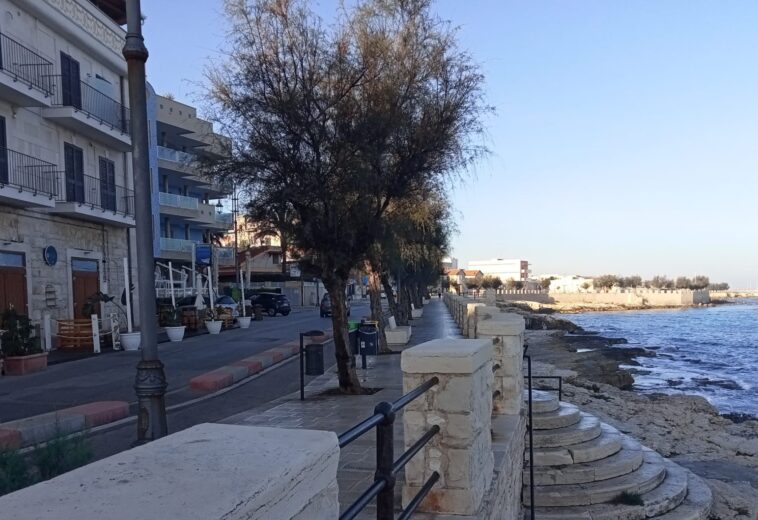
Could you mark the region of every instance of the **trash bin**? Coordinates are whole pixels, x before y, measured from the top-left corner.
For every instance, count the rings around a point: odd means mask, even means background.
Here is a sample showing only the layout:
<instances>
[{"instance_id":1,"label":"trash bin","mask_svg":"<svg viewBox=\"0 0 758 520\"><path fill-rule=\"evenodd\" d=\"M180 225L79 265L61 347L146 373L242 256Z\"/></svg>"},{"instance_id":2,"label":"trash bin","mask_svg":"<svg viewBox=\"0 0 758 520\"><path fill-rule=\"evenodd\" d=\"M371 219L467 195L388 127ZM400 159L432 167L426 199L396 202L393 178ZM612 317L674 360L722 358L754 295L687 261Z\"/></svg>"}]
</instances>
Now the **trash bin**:
<instances>
[{"instance_id":1,"label":"trash bin","mask_svg":"<svg viewBox=\"0 0 758 520\"><path fill-rule=\"evenodd\" d=\"M348 325L349 343L351 351L353 355L359 355L359 343L358 339L359 333L358 331L359 327L359 323L354 321L349 321Z\"/></svg>"},{"instance_id":2,"label":"trash bin","mask_svg":"<svg viewBox=\"0 0 758 520\"><path fill-rule=\"evenodd\" d=\"M323 344L310 344L305 346L305 374L311 376L324 375L324 357Z\"/></svg>"},{"instance_id":3,"label":"trash bin","mask_svg":"<svg viewBox=\"0 0 758 520\"><path fill-rule=\"evenodd\" d=\"M373 356L378 354L378 324L374 321L363 320L358 330L359 340L359 354L365 356L369 355Z\"/></svg>"}]
</instances>

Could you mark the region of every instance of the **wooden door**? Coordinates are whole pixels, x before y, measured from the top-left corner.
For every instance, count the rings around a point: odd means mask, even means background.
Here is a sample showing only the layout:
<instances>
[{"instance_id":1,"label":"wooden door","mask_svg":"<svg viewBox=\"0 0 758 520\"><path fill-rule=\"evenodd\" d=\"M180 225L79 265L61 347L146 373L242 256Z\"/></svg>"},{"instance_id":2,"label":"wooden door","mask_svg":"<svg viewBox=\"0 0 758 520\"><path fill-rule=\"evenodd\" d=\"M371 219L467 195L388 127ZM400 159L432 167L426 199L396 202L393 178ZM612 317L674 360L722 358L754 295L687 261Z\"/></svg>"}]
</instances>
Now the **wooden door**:
<instances>
[{"instance_id":1,"label":"wooden door","mask_svg":"<svg viewBox=\"0 0 758 520\"><path fill-rule=\"evenodd\" d=\"M72 259L72 278L74 318L89 318L90 316L84 312L84 308L87 304L89 299L94 296L99 292L99 279L98 264L97 260L81 259ZM94 313L99 315L100 309L99 302L94 305Z\"/></svg>"},{"instance_id":2,"label":"wooden door","mask_svg":"<svg viewBox=\"0 0 758 520\"><path fill-rule=\"evenodd\" d=\"M23 253L0 252L0 313L12 306L20 314L28 314L27 303L27 287L26 280L25 259Z\"/></svg>"},{"instance_id":3,"label":"wooden door","mask_svg":"<svg viewBox=\"0 0 758 520\"><path fill-rule=\"evenodd\" d=\"M80 76L80 69L79 62L61 51L61 88L62 104L65 106L72 106L78 109L82 109L82 102Z\"/></svg>"}]
</instances>

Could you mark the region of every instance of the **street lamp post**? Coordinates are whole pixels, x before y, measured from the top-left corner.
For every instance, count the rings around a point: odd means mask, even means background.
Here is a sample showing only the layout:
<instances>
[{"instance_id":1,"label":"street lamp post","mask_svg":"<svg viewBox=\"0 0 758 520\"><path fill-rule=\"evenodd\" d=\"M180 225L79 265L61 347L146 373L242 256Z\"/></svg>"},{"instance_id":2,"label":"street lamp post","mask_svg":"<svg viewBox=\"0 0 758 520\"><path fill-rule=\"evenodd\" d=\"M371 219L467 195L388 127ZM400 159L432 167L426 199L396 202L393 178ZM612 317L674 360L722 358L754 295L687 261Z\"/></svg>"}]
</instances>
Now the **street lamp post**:
<instances>
[{"instance_id":1,"label":"street lamp post","mask_svg":"<svg viewBox=\"0 0 758 520\"><path fill-rule=\"evenodd\" d=\"M167 384L163 365L158 356L156 321L156 303L154 282L152 212L151 199L148 195L151 191L149 171L149 151L146 98L146 78L145 65L148 55L142 34L140 0L126 0L127 16L127 33L123 54L127 62L129 94L131 113L132 158L135 194L136 244L139 294L140 300L141 347L141 359L136 368L135 390L138 401L138 443L146 442L165 436L167 432L165 397Z\"/></svg>"}]
</instances>

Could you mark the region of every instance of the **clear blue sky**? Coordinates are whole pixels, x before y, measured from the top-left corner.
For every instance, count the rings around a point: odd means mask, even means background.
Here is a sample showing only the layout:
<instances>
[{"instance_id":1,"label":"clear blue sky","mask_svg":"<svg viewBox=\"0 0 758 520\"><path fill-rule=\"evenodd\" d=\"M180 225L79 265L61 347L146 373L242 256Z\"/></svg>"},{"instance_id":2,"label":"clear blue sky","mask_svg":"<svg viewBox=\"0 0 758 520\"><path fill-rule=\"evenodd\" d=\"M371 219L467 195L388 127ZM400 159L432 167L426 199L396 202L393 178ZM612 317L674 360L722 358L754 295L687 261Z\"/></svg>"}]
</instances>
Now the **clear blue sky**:
<instances>
[{"instance_id":1,"label":"clear blue sky","mask_svg":"<svg viewBox=\"0 0 758 520\"><path fill-rule=\"evenodd\" d=\"M487 96L498 113L488 121L490 156L474 170L465 184L452 188L460 233L453 239L454 253L465 267L467 260L517 256L530 260L535 273L678 275L705 274L741 287L758 285L758 228L755 224L758 177L758 2L751 0L710 1L692 0L563 1L441 0L435 5L442 16L460 27L461 42L480 63L487 77ZM202 104L202 70L207 60L220 59L225 30L221 0L149 1L143 1L146 41L152 55L148 67L149 79L159 93L172 92L178 100ZM325 18L333 14L337 0L313 2Z\"/></svg>"}]
</instances>

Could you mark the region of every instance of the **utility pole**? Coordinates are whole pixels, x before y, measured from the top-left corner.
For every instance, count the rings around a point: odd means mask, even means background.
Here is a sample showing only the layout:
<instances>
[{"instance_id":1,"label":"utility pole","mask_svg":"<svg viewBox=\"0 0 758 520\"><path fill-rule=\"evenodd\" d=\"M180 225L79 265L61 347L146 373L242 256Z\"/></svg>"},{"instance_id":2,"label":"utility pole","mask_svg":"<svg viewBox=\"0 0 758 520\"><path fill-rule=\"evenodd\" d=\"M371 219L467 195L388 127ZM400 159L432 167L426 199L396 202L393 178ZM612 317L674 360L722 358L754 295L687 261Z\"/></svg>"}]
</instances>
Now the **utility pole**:
<instances>
[{"instance_id":1,"label":"utility pole","mask_svg":"<svg viewBox=\"0 0 758 520\"><path fill-rule=\"evenodd\" d=\"M154 280L152 212L150 193L151 189L149 170L149 145L148 141L146 79L145 64L149 55L142 36L140 0L126 0L127 18L127 33L123 54L127 62L129 94L131 114L132 159L135 194L136 244L141 334L141 359L136 368L135 390L138 401L137 444L151 441L167 435L167 423L165 403L165 395L167 384L163 365L158 356L156 321L156 302Z\"/></svg>"}]
</instances>

